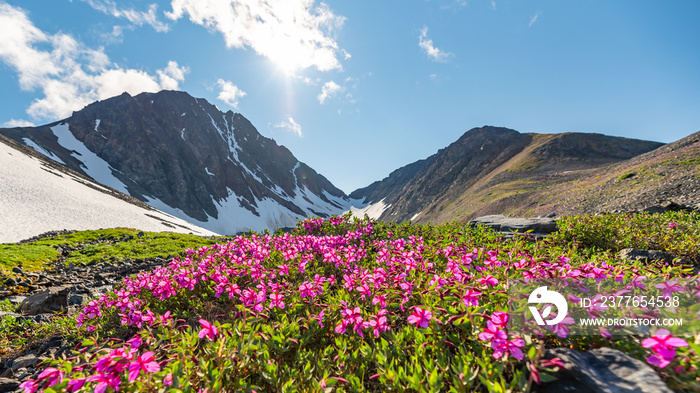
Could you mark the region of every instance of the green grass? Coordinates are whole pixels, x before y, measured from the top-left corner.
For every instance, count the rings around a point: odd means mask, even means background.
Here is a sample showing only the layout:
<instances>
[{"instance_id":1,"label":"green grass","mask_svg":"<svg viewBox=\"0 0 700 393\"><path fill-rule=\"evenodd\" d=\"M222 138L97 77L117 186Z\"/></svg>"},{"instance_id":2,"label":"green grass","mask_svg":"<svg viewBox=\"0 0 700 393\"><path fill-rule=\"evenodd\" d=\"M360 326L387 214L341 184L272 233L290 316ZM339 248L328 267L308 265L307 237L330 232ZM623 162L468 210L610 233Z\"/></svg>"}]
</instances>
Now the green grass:
<instances>
[{"instance_id":1,"label":"green grass","mask_svg":"<svg viewBox=\"0 0 700 393\"><path fill-rule=\"evenodd\" d=\"M14 266L21 265L25 271L36 271L43 270L48 263L58 260L60 254L55 248L60 247L65 250L72 249L79 249L69 253L65 259L65 263L82 264L92 262L121 260L129 258L145 258L160 257L164 258L180 255L187 248L198 248L216 243L217 240L188 234L144 232L141 237L137 235L142 231L126 228L108 229L84 231L42 239L36 242L21 244L0 244L0 272L9 275L11 270Z\"/></svg>"},{"instance_id":2,"label":"green grass","mask_svg":"<svg viewBox=\"0 0 700 393\"><path fill-rule=\"evenodd\" d=\"M585 216L563 217L558 222L558 232L553 236L557 240L576 243L581 247L608 250L615 252L625 248L633 248L665 251L700 264L700 212L668 212L663 214L614 214L595 216Z\"/></svg>"},{"instance_id":3,"label":"green grass","mask_svg":"<svg viewBox=\"0 0 700 393\"><path fill-rule=\"evenodd\" d=\"M48 246L42 245L27 244L23 245L11 244L0 244L0 270L9 271L15 266L22 265L26 271L33 271L42 270L45 264L58 258L59 254L54 248Z\"/></svg>"},{"instance_id":4,"label":"green grass","mask_svg":"<svg viewBox=\"0 0 700 393\"><path fill-rule=\"evenodd\" d=\"M619 182L632 177L636 176L636 173L634 172L629 172L619 176L616 181Z\"/></svg>"},{"instance_id":5,"label":"green grass","mask_svg":"<svg viewBox=\"0 0 700 393\"><path fill-rule=\"evenodd\" d=\"M681 165L700 165L700 158L692 158L687 160L681 161L678 163Z\"/></svg>"},{"instance_id":6,"label":"green grass","mask_svg":"<svg viewBox=\"0 0 700 393\"><path fill-rule=\"evenodd\" d=\"M141 238L135 237L130 240L112 244L106 243L90 245L79 251L71 253L66 259L67 263L81 264L88 263L92 261L102 261L114 258L118 260L130 258L146 258L175 256L181 254L185 249L190 248L194 249L209 245L216 243L216 240L207 239L193 235L174 234L166 233L152 233L148 232Z\"/></svg>"}]
</instances>

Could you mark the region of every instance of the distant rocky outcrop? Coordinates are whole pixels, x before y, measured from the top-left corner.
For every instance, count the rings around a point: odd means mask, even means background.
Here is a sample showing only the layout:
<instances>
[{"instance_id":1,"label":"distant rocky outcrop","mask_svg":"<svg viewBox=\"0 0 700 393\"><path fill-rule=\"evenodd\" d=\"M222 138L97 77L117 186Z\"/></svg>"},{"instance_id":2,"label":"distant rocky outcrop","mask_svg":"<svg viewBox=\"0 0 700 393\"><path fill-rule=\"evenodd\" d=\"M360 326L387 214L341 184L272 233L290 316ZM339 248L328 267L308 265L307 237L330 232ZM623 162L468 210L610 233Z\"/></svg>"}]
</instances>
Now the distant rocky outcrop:
<instances>
[{"instance_id":1,"label":"distant rocky outcrop","mask_svg":"<svg viewBox=\"0 0 700 393\"><path fill-rule=\"evenodd\" d=\"M557 230L557 224L553 218L524 218L508 217L501 215L491 215L487 216L482 216L470 221L469 224L474 225L480 224L492 228L497 231L504 232L517 232L522 233L530 231L540 234L549 234Z\"/></svg>"}]
</instances>

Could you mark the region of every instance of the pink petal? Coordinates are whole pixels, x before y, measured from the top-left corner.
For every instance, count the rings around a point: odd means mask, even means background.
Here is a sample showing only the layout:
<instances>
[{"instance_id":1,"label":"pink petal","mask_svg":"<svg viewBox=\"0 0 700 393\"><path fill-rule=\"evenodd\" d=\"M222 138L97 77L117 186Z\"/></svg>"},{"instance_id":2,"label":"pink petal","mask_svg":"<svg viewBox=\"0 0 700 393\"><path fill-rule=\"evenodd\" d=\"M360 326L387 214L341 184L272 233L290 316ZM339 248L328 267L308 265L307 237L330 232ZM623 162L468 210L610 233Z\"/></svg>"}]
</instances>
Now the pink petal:
<instances>
[{"instance_id":1,"label":"pink petal","mask_svg":"<svg viewBox=\"0 0 700 393\"><path fill-rule=\"evenodd\" d=\"M139 364L135 362L136 363L132 363L129 367L129 375L128 379L130 383L137 379L138 376L141 370L141 368Z\"/></svg>"},{"instance_id":2,"label":"pink petal","mask_svg":"<svg viewBox=\"0 0 700 393\"><path fill-rule=\"evenodd\" d=\"M676 337L672 337L668 339L667 339L665 343L666 345L674 347L685 347L689 345L684 339Z\"/></svg>"},{"instance_id":3,"label":"pink petal","mask_svg":"<svg viewBox=\"0 0 700 393\"><path fill-rule=\"evenodd\" d=\"M525 345L525 341L522 339L515 339L511 341L511 344L515 346L516 347L522 347Z\"/></svg>"},{"instance_id":4,"label":"pink petal","mask_svg":"<svg viewBox=\"0 0 700 393\"><path fill-rule=\"evenodd\" d=\"M160 366L157 362L153 361L145 364L144 363L143 369L148 372L152 373L155 372L160 371Z\"/></svg>"},{"instance_id":5,"label":"pink petal","mask_svg":"<svg viewBox=\"0 0 700 393\"><path fill-rule=\"evenodd\" d=\"M519 360L522 360L524 356L523 352L518 348L516 347L513 347L509 348L509 351L512 356Z\"/></svg>"},{"instance_id":6,"label":"pink petal","mask_svg":"<svg viewBox=\"0 0 700 393\"><path fill-rule=\"evenodd\" d=\"M642 340L642 342L641 343L644 348L648 348L653 347L659 344L659 341L655 338L649 338Z\"/></svg>"}]
</instances>

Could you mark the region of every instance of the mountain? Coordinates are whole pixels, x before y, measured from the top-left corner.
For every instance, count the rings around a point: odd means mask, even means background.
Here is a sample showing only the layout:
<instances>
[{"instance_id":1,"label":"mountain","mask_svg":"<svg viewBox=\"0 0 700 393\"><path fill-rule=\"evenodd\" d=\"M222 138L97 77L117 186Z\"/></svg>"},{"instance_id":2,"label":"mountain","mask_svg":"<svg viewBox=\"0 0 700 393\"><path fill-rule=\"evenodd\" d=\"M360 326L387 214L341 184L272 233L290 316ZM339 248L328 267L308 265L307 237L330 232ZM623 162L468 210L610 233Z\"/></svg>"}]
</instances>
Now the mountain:
<instances>
[{"instance_id":1,"label":"mountain","mask_svg":"<svg viewBox=\"0 0 700 393\"><path fill-rule=\"evenodd\" d=\"M652 156L657 162L661 156L669 159L668 148L661 143L586 133L537 134L531 133L523 134L511 129L485 126L470 130L453 143L429 157L396 170L386 178L351 193L349 197L363 201L363 209L354 209L360 214L367 212L378 219L400 222L411 220L420 223L438 223L455 220L467 220L481 215L498 214L529 216L555 214L562 215L600 212L614 209L630 210L654 203L650 190L643 199L631 200L629 183L614 182L628 172L646 173ZM672 169L660 169L667 176L682 168L674 164ZM658 189L658 185L649 184L650 189Z\"/></svg>"},{"instance_id":2,"label":"mountain","mask_svg":"<svg viewBox=\"0 0 700 393\"><path fill-rule=\"evenodd\" d=\"M347 196L314 170L296 159L288 149L261 135L245 117L231 111L224 113L203 99L194 98L185 92L162 91L158 93L143 93L133 97L127 93L91 104L62 121L38 127L0 129L0 133L35 149L39 152L98 182L130 195L165 212L220 234L234 234L241 231L271 229L294 226L298 219L310 216L327 216L347 210L349 203Z\"/></svg>"},{"instance_id":3,"label":"mountain","mask_svg":"<svg viewBox=\"0 0 700 393\"><path fill-rule=\"evenodd\" d=\"M0 135L0 224L0 243L16 242L45 232L64 229L81 230L120 227L128 227L148 231L163 231L209 235L214 233L159 211L129 196L99 184L88 178L28 148Z\"/></svg>"}]
</instances>

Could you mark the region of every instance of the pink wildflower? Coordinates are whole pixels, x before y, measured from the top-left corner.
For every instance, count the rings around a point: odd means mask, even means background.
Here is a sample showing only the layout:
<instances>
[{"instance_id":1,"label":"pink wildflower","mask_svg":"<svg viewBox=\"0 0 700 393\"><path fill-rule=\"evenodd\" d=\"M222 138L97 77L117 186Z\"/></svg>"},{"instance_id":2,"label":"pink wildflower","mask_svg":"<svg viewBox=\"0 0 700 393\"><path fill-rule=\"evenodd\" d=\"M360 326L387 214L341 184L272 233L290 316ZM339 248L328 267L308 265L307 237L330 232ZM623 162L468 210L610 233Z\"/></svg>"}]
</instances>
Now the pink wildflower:
<instances>
[{"instance_id":1,"label":"pink wildflower","mask_svg":"<svg viewBox=\"0 0 700 393\"><path fill-rule=\"evenodd\" d=\"M160 370L160 366L154 359L154 353L149 351L137 357L136 360L129 365L129 381L132 382L136 379L142 370L147 373L151 373L156 372Z\"/></svg>"},{"instance_id":2,"label":"pink wildflower","mask_svg":"<svg viewBox=\"0 0 700 393\"><path fill-rule=\"evenodd\" d=\"M75 392L81 389L84 385L86 381L86 378L77 378L68 382L67 389L68 392Z\"/></svg>"},{"instance_id":3,"label":"pink wildflower","mask_svg":"<svg viewBox=\"0 0 700 393\"><path fill-rule=\"evenodd\" d=\"M94 389L94 393L104 393L108 387L112 387L114 390L118 390L120 383L119 377L111 374L105 374L99 371L98 374L93 375L87 378L85 382L97 382L97 385Z\"/></svg>"},{"instance_id":4,"label":"pink wildflower","mask_svg":"<svg viewBox=\"0 0 700 393\"><path fill-rule=\"evenodd\" d=\"M210 340L214 340L218 335L219 333L217 327L209 322L203 319L200 319L199 321L203 328L199 331L198 336L200 338L208 337Z\"/></svg>"},{"instance_id":5,"label":"pink wildflower","mask_svg":"<svg viewBox=\"0 0 700 393\"><path fill-rule=\"evenodd\" d=\"M282 309L286 308L285 307L285 303L283 302L284 296L284 295L277 293L272 293L270 296L271 304L270 302L270 307L271 309L276 307Z\"/></svg>"},{"instance_id":6,"label":"pink wildflower","mask_svg":"<svg viewBox=\"0 0 700 393\"><path fill-rule=\"evenodd\" d=\"M498 279L497 279L492 275L488 275L476 281L481 285L484 285L494 287L499 283Z\"/></svg>"},{"instance_id":7,"label":"pink wildflower","mask_svg":"<svg viewBox=\"0 0 700 393\"><path fill-rule=\"evenodd\" d=\"M519 360L523 359L524 355L521 349L525 344L524 340L518 337L517 337L512 340L496 340L492 341L492 347L494 351L493 356L496 360L500 358L505 354L510 354L515 358Z\"/></svg>"},{"instance_id":8,"label":"pink wildflower","mask_svg":"<svg viewBox=\"0 0 700 393\"><path fill-rule=\"evenodd\" d=\"M675 347L685 347L689 345L683 338L673 337L667 329L660 329L656 331L654 336L643 340L641 345L645 348L652 348L653 354L647 358L647 362L657 366L663 368L670 364L673 360L676 354Z\"/></svg>"},{"instance_id":9,"label":"pink wildflower","mask_svg":"<svg viewBox=\"0 0 700 393\"><path fill-rule=\"evenodd\" d=\"M37 378L37 382L42 382L40 381L46 380L46 387L53 386L62 382L64 374L63 371L57 369L53 367L49 367L44 370Z\"/></svg>"},{"instance_id":10,"label":"pink wildflower","mask_svg":"<svg viewBox=\"0 0 700 393\"><path fill-rule=\"evenodd\" d=\"M479 333L478 338L483 341L505 340L507 337L506 333L502 329L501 331L501 326L495 324L491 321L487 321L487 328L483 331Z\"/></svg>"},{"instance_id":11,"label":"pink wildflower","mask_svg":"<svg viewBox=\"0 0 700 393\"><path fill-rule=\"evenodd\" d=\"M414 308L408 318L408 322L412 324L416 324L422 328L427 328L429 323L432 318L432 313L419 307L414 307Z\"/></svg>"},{"instance_id":12,"label":"pink wildflower","mask_svg":"<svg viewBox=\"0 0 700 393\"><path fill-rule=\"evenodd\" d=\"M656 288L661 289L663 296L667 297L671 297L672 296L674 292L682 291L683 289L681 286L677 285L677 281L676 280L672 280L670 281L658 284L655 285Z\"/></svg>"},{"instance_id":13,"label":"pink wildflower","mask_svg":"<svg viewBox=\"0 0 700 393\"><path fill-rule=\"evenodd\" d=\"M478 291L472 289L468 289L462 298L463 303L467 306L479 306L479 302L478 297L482 295L482 293Z\"/></svg>"},{"instance_id":14,"label":"pink wildflower","mask_svg":"<svg viewBox=\"0 0 700 393\"><path fill-rule=\"evenodd\" d=\"M20 388L24 389L24 393L33 393L37 391L38 390L38 386L36 381L34 380L27 380L19 385Z\"/></svg>"}]
</instances>

